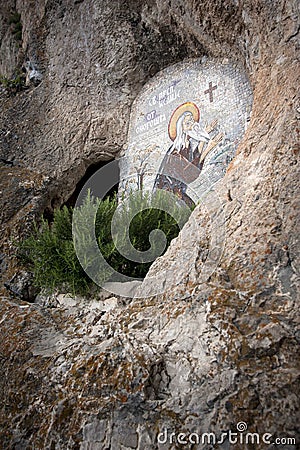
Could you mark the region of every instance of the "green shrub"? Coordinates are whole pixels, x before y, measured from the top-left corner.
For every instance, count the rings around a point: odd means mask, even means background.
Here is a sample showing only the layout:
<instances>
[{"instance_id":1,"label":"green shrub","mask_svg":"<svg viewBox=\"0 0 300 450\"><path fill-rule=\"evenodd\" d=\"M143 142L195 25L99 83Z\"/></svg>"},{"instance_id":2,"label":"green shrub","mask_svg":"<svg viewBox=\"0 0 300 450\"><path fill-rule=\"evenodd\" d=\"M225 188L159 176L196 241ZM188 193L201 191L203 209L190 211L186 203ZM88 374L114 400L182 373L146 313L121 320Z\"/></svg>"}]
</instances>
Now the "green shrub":
<instances>
[{"instance_id":1,"label":"green shrub","mask_svg":"<svg viewBox=\"0 0 300 450\"><path fill-rule=\"evenodd\" d=\"M166 250L172 239L178 235L180 227L186 222L190 214L190 210L177 201L171 201L164 191L159 191L153 196L137 191L126 200L118 203L116 197L108 198L104 200L96 199L88 193L81 206L74 209L65 207L55 210L53 223L49 225L43 218L39 227L35 224L34 232L20 244L20 256L31 268L34 274L35 285L42 288L66 290L71 290L75 293L88 293L93 284L86 273L93 274L93 278L99 283L109 280L113 271L111 267L116 271L125 275L138 278L145 276L154 259L161 254L161 247L163 243L161 236L157 235L152 240L152 248L149 240L149 236L152 230L159 229L166 235ZM128 237L135 250L142 252L148 251L148 259L141 254L138 262L134 261L128 249ZM99 265L97 257L98 247L109 266L99 270ZM74 246L72 234L72 217L76 219L73 224L73 230L76 241L76 252ZM112 219L114 224L113 239L111 233ZM80 256L80 264L75 252Z\"/></svg>"},{"instance_id":2,"label":"green shrub","mask_svg":"<svg viewBox=\"0 0 300 450\"><path fill-rule=\"evenodd\" d=\"M17 41L21 41L22 37L22 29L18 30L17 29L14 33L14 35Z\"/></svg>"},{"instance_id":3,"label":"green shrub","mask_svg":"<svg viewBox=\"0 0 300 450\"><path fill-rule=\"evenodd\" d=\"M20 13L16 12L12 14L11 15L9 18L9 24L16 24L20 23L21 15Z\"/></svg>"},{"instance_id":4,"label":"green shrub","mask_svg":"<svg viewBox=\"0 0 300 450\"><path fill-rule=\"evenodd\" d=\"M112 218L117 206L117 202L115 197L111 198L107 198L104 200L96 199L88 193L81 206L74 209L73 214L73 230L76 249L77 254L85 271L99 284L101 284L110 278L112 271L109 267L101 265L101 260L99 263L99 248L104 258L109 264L113 253L115 253L115 247L111 237L110 227Z\"/></svg>"},{"instance_id":5,"label":"green shrub","mask_svg":"<svg viewBox=\"0 0 300 450\"><path fill-rule=\"evenodd\" d=\"M110 262L113 267L118 271L126 275L133 277L144 277L148 271L153 261L159 256L164 253L173 238L177 236L183 224L187 221L191 211L185 206L177 200L177 201L164 191L158 189L152 197L148 194L141 191L136 191L129 196L128 200L119 206L116 212L116 221L115 226L116 230L114 238L116 244L121 251L129 254L129 257L124 257L118 252L113 253ZM142 253L139 262L131 260L128 250L128 237L126 240L126 231L129 227L129 239L135 249L140 252L149 252L146 259ZM161 230L165 236L166 240L165 244L161 239L159 234L152 239L152 247L149 241L151 230ZM165 251L161 251L165 245Z\"/></svg>"},{"instance_id":6,"label":"green shrub","mask_svg":"<svg viewBox=\"0 0 300 450\"><path fill-rule=\"evenodd\" d=\"M22 30L21 15L17 12L16 12L10 16L9 19L9 24L12 25L12 32L18 42L22 40Z\"/></svg>"},{"instance_id":7,"label":"green shrub","mask_svg":"<svg viewBox=\"0 0 300 450\"><path fill-rule=\"evenodd\" d=\"M76 256L72 239L72 209L65 206L60 210L55 210L53 223L50 227L48 222L42 219L40 226L35 224L33 233L20 244L20 256L23 260L33 270L35 285L41 288L48 288L51 292L56 288L63 289L70 289L74 292L85 292L88 288L88 281L82 268Z\"/></svg>"},{"instance_id":8,"label":"green shrub","mask_svg":"<svg viewBox=\"0 0 300 450\"><path fill-rule=\"evenodd\" d=\"M0 75L0 84L4 87L8 94L15 94L20 91L24 89L25 85L25 80L26 78L23 72L19 70L17 70L13 76L12 78L8 78L2 75Z\"/></svg>"}]
</instances>

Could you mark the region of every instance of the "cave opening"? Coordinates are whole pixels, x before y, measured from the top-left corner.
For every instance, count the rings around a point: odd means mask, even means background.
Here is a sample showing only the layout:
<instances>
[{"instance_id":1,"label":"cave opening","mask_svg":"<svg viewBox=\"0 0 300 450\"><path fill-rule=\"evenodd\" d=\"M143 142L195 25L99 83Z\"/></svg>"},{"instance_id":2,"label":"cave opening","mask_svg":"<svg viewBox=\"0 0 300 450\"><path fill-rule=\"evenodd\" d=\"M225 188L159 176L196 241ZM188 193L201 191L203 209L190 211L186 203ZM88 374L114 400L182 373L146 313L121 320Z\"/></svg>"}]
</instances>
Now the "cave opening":
<instances>
[{"instance_id":1,"label":"cave opening","mask_svg":"<svg viewBox=\"0 0 300 450\"><path fill-rule=\"evenodd\" d=\"M117 194L119 186L119 176L120 172L118 160L113 159L111 160L94 162L87 167L85 173L78 181L72 194L59 206L61 207L66 206L73 209L78 198L84 188L85 193L90 188L93 195L104 199L108 197L112 197L113 195ZM58 197L53 197L49 206L45 208L43 215L44 219L51 223L53 223L54 211L58 206L61 203ZM101 170L105 168L107 170Z\"/></svg>"},{"instance_id":2,"label":"cave opening","mask_svg":"<svg viewBox=\"0 0 300 450\"><path fill-rule=\"evenodd\" d=\"M118 160L113 159L108 161L99 161L88 166L82 178L77 183L74 191L64 204L68 207L74 207L79 196L83 190L91 189L92 194L97 197L105 199L114 195L118 192L120 170Z\"/></svg>"}]
</instances>

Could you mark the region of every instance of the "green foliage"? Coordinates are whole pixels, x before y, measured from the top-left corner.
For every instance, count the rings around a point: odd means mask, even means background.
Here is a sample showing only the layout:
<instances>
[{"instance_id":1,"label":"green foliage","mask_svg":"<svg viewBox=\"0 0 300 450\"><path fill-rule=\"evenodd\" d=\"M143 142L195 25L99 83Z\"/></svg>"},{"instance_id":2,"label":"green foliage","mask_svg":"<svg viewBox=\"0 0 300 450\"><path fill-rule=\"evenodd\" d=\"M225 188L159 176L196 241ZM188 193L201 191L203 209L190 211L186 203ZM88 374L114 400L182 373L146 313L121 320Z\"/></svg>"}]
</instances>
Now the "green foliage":
<instances>
[{"instance_id":1,"label":"green foliage","mask_svg":"<svg viewBox=\"0 0 300 450\"><path fill-rule=\"evenodd\" d=\"M14 35L17 41L20 41L22 38L22 29L21 16L18 12L14 12L9 18L9 24L12 25L12 32Z\"/></svg>"},{"instance_id":2,"label":"green foliage","mask_svg":"<svg viewBox=\"0 0 300 450\"><path fill-rule=\"evenodd\" d=\"M39 227L35 224L34 230L33 234L23 241L20 245L20 257L30 266L34 273L34 278L36 286L43 288L47 288L52 291L56 288L62 289L66 288L70 289L74 292L82 292L86 291L88 284L85 274L76 256L72 239L72 209L68 209L65 205L61 210L55 210L53 223L50 227L48 222L43 219Z\"/></svg>"},{"instance_id":3,"label":"green foliage","mask_svg":"<svg viewBox=\"0 0 300 450\"><path fill-rule=\"evenodd\" d=\"M167 249L172 239L178 235L181 226L187 221L191 211L164 191L158 190L152 197L148 194L141 191L136 191L129 196L128 200L119 206L116 215L116 231L114 239L118 248L125 254L128 252L128 239L125 231L129 229L129 239L135 249L140 252L150 252L146 259L141 253L139 262L136 262L134 257L124 257L118 252L113 252L110 262L113 267L118 271L126 275L133 277L144 277L148 271L153 261ZM165 236L166 240L165 244L160 238L160 235L156 235L150 243L150 233L154 230L161 230Z\"/></svg>"},{"instance_id":4,"label":"green foliage","mask_svg":"<svg viewBox=\"0 0 300 450\"><path fill-rule=\"evenodd\" d=\"M77 254L85 271L95 280L100 284L108 280L112 272L111 268L103 265L99 259L99 248L105 260L108 260L115 251L115 247L111 238L110 227L112 218L117 206L116 197L108 198L104 200L95 199L89 192L81 206L74 209L73 216L73 228L74 240Z\"/></svg>"},{"instance_id":5,"label":"green foliage","mask_svg":"<svg viewBox=\"0 0 300 450\"><path fill-rule=\"evenodd\" d=\"M17 12L16 12L12 14L11 15L9 18L9 24L18 24L20 21L21 15Z\"/></svg>"},{"instance_id":6,"label":"green foliage","mask_svg":"<svg viewBox=\"0 0 300 450\"><path fill-rule=\"evenodd\" d=\"M20 30L16 30L14 33L14 35L17 40L17 41L21 41L22 37L22 29L18 29Z\"/></svg>"},{"instance_id":7,"label":"green foliage","mask_svg":"<svg viewBox=\"0 0 300 450\"><path fill-rule=\"evenodd\" d=\"M178 235L179 229L188 219L191 210L176 201L170 201L163 191L159 191L153 196L137 191L118 204L116 197L103 200L95 199L89 192L81 206L74 209L65 207L55 211L53 222L50 226L43 218L39 227L35 224L34 233L20 244L20 255L33 270L36 285L43 288L67 290L71 289L75 293L87 293L93 284L86 273L92 274L97 283L108 281L113 271L111 268L120 273L133 277L144 277L155 258L161 254L162 242L158 234L150 241L149 236L152 230L158 229L162 231L166 238L166 249L174 237ZM142 253L137 263L128 251L128 238L133 246L133 251L150 252L150 258L144 258ZM103 266L99 262L99 248L108 265ZM72 235L72 220L75 246ZM111 231L113 222L113 237ZM76 253L80 259L79 263Z\"/></svg>"},{"instance_id":8,"label":"green foliage","mask_svg":"<svg viewBox=\"0 0 300 450\"><path fill-rule=\"evenodd\" d=\"M23 72L19 70L16 72L12 78L8 78L2 75L0 75L0 85L2 85L9 94L14 94L24 89L25 83L25 76Z\"/></svg>"}]
</instances>

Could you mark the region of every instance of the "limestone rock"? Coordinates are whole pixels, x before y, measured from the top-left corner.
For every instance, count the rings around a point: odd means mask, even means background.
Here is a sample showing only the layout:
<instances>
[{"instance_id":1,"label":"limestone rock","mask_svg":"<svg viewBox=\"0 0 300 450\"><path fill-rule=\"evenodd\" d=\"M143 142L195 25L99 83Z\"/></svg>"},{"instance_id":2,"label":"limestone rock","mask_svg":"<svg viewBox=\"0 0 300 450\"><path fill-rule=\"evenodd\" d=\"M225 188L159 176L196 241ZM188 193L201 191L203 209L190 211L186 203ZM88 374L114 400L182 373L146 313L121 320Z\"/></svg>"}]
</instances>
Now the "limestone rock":
<instances>
[{"instance_id":1,"label":"limestone rock","mask_svg":"<svg viewBox=\"0 0 300 450\"><path fill-rule=\"evenodd\" d=\"M33 83L36 87L42 80L42 75L40 71L36 68L34 62L33 62L29 60L25 62L26 76L26 85L30 85L30 83Z\"/></svg>"},{"instance_id":2,"label":"limestone rock","mask_svg":"<svg viewBox=\"0 0 300 450\"><path fill-rule=\"evenodd\" d=\"M223 180L217 187L220 202L213 203L209 211L198 208L165 255L155 262L140 288L146 298L136 298L129 302L114 301L114 309L89 308L88 304L50 308L3 297L0 306L0 440L2 448L89 449L168 449L180 447L179 432L188 438L210 433L237 432L243 422L249 432L272 435L270 445L278 438L294 438L299 442L298 362L299 329L297 302L299 295L299 137L297 133L299 116L297 55L299 39L298 3L294 0L273 2L233 1L220 2L164 1L96 2L92 0L59 2L39 0L34 4L18 0L16 6L22 21L22 57L34 60L43 76L41 83L12 97L1 96L1 150L3 159L22 163L1 171L7 175L1 187L2 198L4 253L11 254L9 237L51 204L59 205L69 196L87 166L96 161L112 158L125 144L131 103L145 82L159 70L187 57L208 55L239 60L248 72L254 95L252 115L247 131ZM225 227L225 241L221 254L208 260L215 228L218 223ZM1 30L1 55L6 54L3 68L17 60L15 49L9 50ZM146 297L155 279L162 288L158 294ZM7 9L1 6L2 22L7 24ZM218 261L214 271L206 271L207 263ZM36 181L33 187L24 184L20 177ZM213 444L199 442L198 448L209 449ZM236 444L239 449L253 448L252 444ZM226 439L221 448L232 446ZM190 440L184 448L193 448ZM167 431L167 443L162 442Z\"/></svg>"},{"instance_id":3,"label":"limestone rock","mask_svg":"<svg viewBox=\"0 0 300 450\"><path fill-rule=\"evenodd\" d=\"M33 275L31 272L27 272L23 270L15 274L9 281L5 283L5 286L10 293L17 297L21 299L29 302L33 302L37 294L37 290L33 287Z\"/></svg>"}]
</instances>

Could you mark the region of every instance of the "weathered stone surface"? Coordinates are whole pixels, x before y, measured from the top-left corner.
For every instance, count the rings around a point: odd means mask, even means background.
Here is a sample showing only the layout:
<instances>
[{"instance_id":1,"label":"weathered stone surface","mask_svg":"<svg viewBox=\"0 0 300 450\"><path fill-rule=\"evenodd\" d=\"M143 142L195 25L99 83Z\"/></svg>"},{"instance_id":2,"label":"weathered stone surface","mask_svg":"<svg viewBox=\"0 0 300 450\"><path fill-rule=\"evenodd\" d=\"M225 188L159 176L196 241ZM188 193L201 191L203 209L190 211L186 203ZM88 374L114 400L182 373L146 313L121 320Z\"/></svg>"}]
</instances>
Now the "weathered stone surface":
<instances>
[{"instance_id":1,"label":"weathered stone surface","mask_svg":"<svg viewBox=\"0 0 300 450\"><path fill-rule=\"evenodd\" d=\"M297 438L299 373L297 365L300 330L297 320L297 301L299 297L299 136L297 132L299 119L297 53L299 23L297 2L230 2L125 2L116 5L112 2L41 2L32 8L28 2L17 1L23 24L23 50L43 74L43 80L38 86L11 97L1 96L1 137L4 160L19 160L24 166L8 168L17 176L20 170L37 177L36 187L27 196L36 202L33 210L37 214L47 203L59 204L69 195L87 165L94 161L116 154L125 142L131 102L147 79L163 67L189 56L231 57L240 61L248 71L254 94L252 117L237 154L218 189L220 200L207 211L197 208L192 216L199 228L190 221L164 257L154 263L141 288L146 295L153 278L168 291L155 297L135 299L129 304L119 302L113 309L90 308L88 304L49 308L5 298L1 300L0 389L0 443L4 449L69 449L180 448L180 444L158 443L158 432L199 433L235 431L238 422L246 422L249 431L281 437ZM22 196L16 196L20 185L11 180L1 197L7 200L2 209L9 227L14 230L18 224L31 221L31 209ZM225 218L226 242L216 269L207 279L202 276L213 230L222 213ZM234 445L241 449L254 448L244 443ZM9 54L5 64L16 57ZM196 448L212 448L200 443ZM219 448L230 448L227 441ZM11 231L5 227L6 238Z\"/></svg>"},{"instance_id":2,"label":"weathered stone surface","mask_svg":"<svg viewBox=\"0 0 300 450\"><path fill-rule=\"evenodd\" d=\"M34 10L24 1L17 1L16 9L21 15L23 30L22 53L18 64L26 66L29 60L42 75L44 81L37 87L23 92L16 98L3 98L1 111L2 133L1 146L3 156L8 159L17 159L35 171L51 177L51 191L52 207L61 204L70 194L88 166L96 161L110 159L118 153L126 141L129 114L132 101L146 80L160 69L187 56L203 53L201 46L189 45L194 38L186 33L177 35L166 20L161 24L155 7L147 14L147 6L137 3L112 6L110 2L97 3L92 1L74 2L70 0L59 6L56 1L46 2L42 0L35 4ZM5 46L3 59L9 64L11 54ZM3 8L3 22L9 22L9 12ZM144 14L149 15L150 24ZM161 60L162 50L165 54Z\"/></svg>"}]
</instances>

